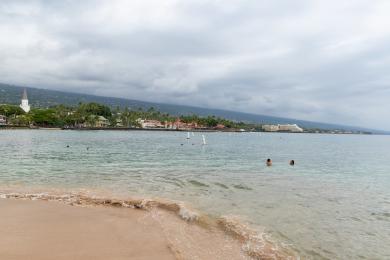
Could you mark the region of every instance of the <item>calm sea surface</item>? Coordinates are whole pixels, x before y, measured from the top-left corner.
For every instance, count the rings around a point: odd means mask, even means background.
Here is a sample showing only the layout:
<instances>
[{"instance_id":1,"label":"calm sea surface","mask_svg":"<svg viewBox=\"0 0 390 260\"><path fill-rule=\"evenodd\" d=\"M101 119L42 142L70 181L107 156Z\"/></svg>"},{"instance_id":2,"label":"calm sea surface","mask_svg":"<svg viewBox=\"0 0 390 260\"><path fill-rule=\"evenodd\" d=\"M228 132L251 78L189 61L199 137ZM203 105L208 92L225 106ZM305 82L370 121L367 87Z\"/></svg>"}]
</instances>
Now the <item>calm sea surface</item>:
<instances>
[{"instance_id":1,"label":"calm sea surface","mask_svg":"<svg viewBox=\"0 0 390 260\"><path fill-rule=\"evenodd\" d=\"M202 146L202 136L197 133L188 140L186 132L114 131L56 131L34 130L0 130L0 188L15 185L30 187L34 186L67 189L100 189L130 196L160 197L183 201L195 208L212 216L237 216L257 229L265 229L273 239L289 245L304 258L323 259L390 259L390 136L335 135L243 133L205 133L208 145ZM266 167L264 163L268 157L274 161L273 167ZM289 159L294 159L297 164L293 167L288 165Z\"/></svg>"}]
</instances>

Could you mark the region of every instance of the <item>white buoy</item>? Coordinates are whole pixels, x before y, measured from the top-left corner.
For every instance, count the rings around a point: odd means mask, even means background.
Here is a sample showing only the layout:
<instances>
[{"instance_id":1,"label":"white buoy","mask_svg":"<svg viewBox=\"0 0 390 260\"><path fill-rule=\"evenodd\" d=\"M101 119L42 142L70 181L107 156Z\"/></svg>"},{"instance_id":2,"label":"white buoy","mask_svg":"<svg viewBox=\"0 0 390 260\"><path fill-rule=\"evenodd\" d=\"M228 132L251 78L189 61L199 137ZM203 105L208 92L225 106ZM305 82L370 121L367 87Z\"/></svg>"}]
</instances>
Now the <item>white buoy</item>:
<instances>
[{"instance_id":1,"label":"white buoy","mask_svg":"<svg viewBox=\"0 0 390 260\"><path fill-rule=\"evenodd\" d=\"M187 135L187 139L190 139L190 132L188 132Z\"/></svg>"},{"instance_id":2,"label":"white buoy","mask_svg":"<svg viewBox=\"0 0 390 260\"><path fill-rule=\"evenodd\" d=\"M206 141L205 137L202 133L203 145L206 145L207 144Z\"/></svg>"}]
</instances>

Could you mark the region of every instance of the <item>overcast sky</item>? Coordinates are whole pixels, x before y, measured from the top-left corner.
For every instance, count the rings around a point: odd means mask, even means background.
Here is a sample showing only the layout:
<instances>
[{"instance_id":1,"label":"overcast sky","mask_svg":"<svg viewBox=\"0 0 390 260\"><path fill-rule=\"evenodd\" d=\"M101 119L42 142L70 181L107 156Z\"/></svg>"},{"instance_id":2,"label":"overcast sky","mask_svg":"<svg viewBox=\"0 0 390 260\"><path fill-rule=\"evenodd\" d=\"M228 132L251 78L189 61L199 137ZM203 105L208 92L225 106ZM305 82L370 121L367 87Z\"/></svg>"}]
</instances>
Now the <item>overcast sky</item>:
<instances>
[{"instance_id":1,"label":"overcast sky","mask_svg":"<svg viewBox=\"0 0 390 260\"><path fill-rule=\"evenodd\" d=\"M167 103L183 104L310 120L363 126L390 130L390 1L360 0L338 1L288 0L218 1L187 0L71 1L36 1L0 0L0 82L19 85Z\"/></svg>"}]
</instances>

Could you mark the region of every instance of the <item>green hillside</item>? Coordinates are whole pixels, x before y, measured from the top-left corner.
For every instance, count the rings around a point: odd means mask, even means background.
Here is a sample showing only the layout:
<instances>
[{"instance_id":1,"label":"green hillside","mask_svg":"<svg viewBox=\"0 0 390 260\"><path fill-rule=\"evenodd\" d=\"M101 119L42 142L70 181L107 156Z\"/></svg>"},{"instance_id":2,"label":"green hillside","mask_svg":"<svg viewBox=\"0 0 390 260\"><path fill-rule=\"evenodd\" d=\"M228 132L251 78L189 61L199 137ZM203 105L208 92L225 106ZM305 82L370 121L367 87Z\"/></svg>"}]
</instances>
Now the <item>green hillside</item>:
<instances>
[{"instance_id":1,"label":"green hillside","mask_svg":"<svg viewBox=\"0 0 390 260\"><path fill-rule=\"evenodd\" d=\"M136 100L91 95L66 92L35 88L27 88L30 104L34 107L40 107L45 108L61 104L75 106L81 103L94 102L106 105L114 108L118 107L123 108L127 107L131 109L136 109L141 108L145 110L152 107L162 112L168 113L172 115L188 115L195 114L201 116L206 116L213 115L235 121L242 121L248 123L266 124L289 123L295 123L305 128L312 129L321 129L330 130L337 129L357 131L369 131L375 133L387 134L387 132L383 131L369 129L358 127L307 121L294 119L284 118L269 116L215 109L203 108L187 106L147 102ZM8 85L0 83L0 104L19 104L24 87Z\"/></svg>"}]
</instances>

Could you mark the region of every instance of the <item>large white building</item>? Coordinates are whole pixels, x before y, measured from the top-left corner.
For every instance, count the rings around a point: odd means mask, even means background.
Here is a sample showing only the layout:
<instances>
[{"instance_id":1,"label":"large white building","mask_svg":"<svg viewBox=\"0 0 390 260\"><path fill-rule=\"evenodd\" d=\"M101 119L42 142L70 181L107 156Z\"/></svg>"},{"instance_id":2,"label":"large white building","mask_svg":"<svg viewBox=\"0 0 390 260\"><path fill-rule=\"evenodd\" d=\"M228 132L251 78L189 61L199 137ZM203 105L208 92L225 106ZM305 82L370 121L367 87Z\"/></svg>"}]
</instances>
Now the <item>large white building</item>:
<instances>
[{"instance_id":1,"label":"large white building","mask_svg":"<svg viewBox=\"0 0 390 260\"><path fill-rule=\"evenodd\" d=\"M269 132L275 132L279 131L279 126L277 125L263 125L262 128L264 131Z\"/></svg>"},{"instance_id":2,"label":"large white building","mask_svg":"<svg viewBox=\"0 0 390 260\"><path fill-rule=\"evenodd\" d=\"M287 124L285 125L279 125L279 131L283 131L296 132L303 132L303 129L301 128L296 124Z\"/></svg>"},{"instance_id":3,"label":"large white building","mask_svg":"<svg viewBox=\"0 0 390 260\"><path fill-rule=\"evenodd\" d=\"M280 131L287 132L303 132L303 129L296 124L285 124L283 125L279 124L277 125L263 125L262 128L264 131L269 132L276 132Z\"/></svg>"},{"instance_id":4,"label":"large white building","mask_svg":"<svg viewBox=\"0 0 390 260\"><path fill-rule=\"evenodd\" d=\"M24 112L28 113L30 111L30 107L27 96L27 92L26 89L24 89L21 101L20 107Z\"/></svg>"}]
</instances>

